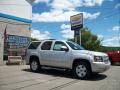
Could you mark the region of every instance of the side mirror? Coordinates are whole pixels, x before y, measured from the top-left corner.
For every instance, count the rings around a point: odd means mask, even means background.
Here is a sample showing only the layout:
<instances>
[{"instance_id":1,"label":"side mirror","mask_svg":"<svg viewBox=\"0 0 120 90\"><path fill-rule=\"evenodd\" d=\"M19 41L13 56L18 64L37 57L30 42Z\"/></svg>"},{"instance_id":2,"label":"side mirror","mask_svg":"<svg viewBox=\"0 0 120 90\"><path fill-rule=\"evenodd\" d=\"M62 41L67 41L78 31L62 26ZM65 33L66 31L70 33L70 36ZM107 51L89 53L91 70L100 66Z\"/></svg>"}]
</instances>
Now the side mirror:
<instances>
[{"instance_id":1,"label":"side mirror","mask_svg":"<svg viewBox=\"0 0 120 90\"><path fill-rule=\"evenodd\" d=\"M69 49L65 46L61 46L61 51L66 51L66 53Z\"/></svg>"}]
</instances>

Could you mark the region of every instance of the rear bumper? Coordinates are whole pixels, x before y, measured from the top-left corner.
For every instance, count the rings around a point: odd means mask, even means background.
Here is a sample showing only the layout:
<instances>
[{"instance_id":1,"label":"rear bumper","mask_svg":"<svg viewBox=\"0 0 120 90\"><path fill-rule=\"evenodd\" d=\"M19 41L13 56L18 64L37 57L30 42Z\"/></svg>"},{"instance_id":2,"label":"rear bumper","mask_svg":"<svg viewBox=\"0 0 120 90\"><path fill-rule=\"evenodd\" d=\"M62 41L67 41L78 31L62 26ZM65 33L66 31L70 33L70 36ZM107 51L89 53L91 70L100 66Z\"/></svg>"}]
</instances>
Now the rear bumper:
<instances>
[{"instance_id":1,"label":"rear bumper","mask_svg":"<svg viewBox=\"0 0 120 90\"><path fill-rule=\"evenodd\" d=\"M106 65L104 62L93 62L92 65L92 72L94 72L101 73L106 71L110 68L111 64L109 61Z\"/></svg>"},{"instance_id":2,"label":"rear bumper","mask_svg":"<svg viewBox=\"0 0 120 90\"><path fill-rule=\"evenodd\" d=\"M26 65L29 65L29 60L27 55L25 58L25 61Z\"/></svg>"}]
</instances>

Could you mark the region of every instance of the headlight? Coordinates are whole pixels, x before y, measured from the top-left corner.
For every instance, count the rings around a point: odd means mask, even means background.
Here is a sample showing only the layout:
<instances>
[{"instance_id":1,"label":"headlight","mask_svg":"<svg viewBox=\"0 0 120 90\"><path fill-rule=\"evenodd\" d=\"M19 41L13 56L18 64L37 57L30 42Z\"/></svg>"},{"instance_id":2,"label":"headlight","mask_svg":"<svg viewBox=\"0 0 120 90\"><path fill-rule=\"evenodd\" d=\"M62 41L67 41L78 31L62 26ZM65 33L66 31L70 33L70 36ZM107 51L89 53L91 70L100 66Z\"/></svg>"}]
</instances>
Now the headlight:
<instances>
[{"instance_id":1,"label":"headlight","mask_svg":"<svg viewBox=\"0 0 120 90\"><path fill-rule=\"evenodd\" d=\"M100 56L94 56L94 61L97 62L103 62L103 58Z\"/></svg>"}]
</instances>

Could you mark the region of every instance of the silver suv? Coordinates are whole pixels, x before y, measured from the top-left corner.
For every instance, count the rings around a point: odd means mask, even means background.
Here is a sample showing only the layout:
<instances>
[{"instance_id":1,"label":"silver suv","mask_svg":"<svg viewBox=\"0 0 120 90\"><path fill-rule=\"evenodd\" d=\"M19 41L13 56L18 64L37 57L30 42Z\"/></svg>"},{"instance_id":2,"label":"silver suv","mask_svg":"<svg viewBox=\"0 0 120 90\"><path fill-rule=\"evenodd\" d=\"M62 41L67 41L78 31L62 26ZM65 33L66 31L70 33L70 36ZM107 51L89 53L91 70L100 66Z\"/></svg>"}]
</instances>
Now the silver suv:
<instances>
[{"instance_id":1,"label":"silver suv","mask_svg":"<svg viewBox=\"0 0 120 90\"><path fill-rule=\"evenodd\" d=\"M84 49L84 48L77 44L73 42L60 40L44 40L42 41L35 41L30 44L27 50L26 57L26 63L29 64L30 64L30 69L34 72L36 72L40 70L41 66L45 66L61 68L68 69L72 70L75 76L80 79L86 79L91 76L91 75L93 72L98 73L104 72L110 68L110 62L107 54L98 52L90 51Z\"/></svg>"}]
</instances>

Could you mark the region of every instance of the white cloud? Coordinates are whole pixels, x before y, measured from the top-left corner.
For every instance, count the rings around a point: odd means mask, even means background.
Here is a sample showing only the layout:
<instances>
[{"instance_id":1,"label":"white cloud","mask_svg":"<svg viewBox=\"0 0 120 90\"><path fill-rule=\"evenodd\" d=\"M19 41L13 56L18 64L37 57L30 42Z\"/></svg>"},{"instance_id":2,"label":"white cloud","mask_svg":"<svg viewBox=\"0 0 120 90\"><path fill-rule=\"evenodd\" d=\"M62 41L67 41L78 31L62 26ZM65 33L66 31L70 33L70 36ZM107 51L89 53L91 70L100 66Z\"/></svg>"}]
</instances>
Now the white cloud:
<instances>
[{"instance_id":1,"label":"white cloud","mask_svg":"<svg viewBox=\"0 0 120 90\"><path fill-rule=\"evenodd\" d=\"M52 8L52 9L59 10L74 10L75 8L75 6L73 6L72 0L52 0L54 1L50 4ZM79 0L75 0L77 1ZM75 1L74 0L74 2L75 2Z\"/></svg>"},{"instance_id":2,"label":"white cloud","mask_svg":"<svg viewBox=\"0 0 120 90\"><path fill-rule=\"evenodd\" d=\"M120 8L120 3L119 3L115 5L115 8L118 9Z\"/></svg>"},{"instance_id":3,"label":"white cloud","mask_svg":"<svg viewBox=\"0 0 120 90\"><path fill-rule=\"evenodd\" d=\"M95 13L91 14L92 13L83 12L83 15L85 19L96 19L100 14L100 12Z\"/></svg>"},{"instance_id":4,"label":"white cloud","mask_svg":"<svg viewBox=\"0 0 120 90\"><path fill-rule=\"evenodd\" d=\"M49 3L50 0L35 0L34 3L41 3L41 2L45 3Z\"/></svg>"},{"instance_id":5,"label":"white cloud","mask_svg":"<svg viewBox=\"0 0 120 90\"><path fill-rule=\"evenodd\" d=\"M33 19L32 17L33 22L61 22L70 21L70 16L81 13L81 12L77 11L67 11L65 12L61 10L55 11L57 10L49 12L44 12L40 14L36 13L37 14L33 14ZM82 11L84 19L96 19L100 14L100 12L93 13L93 14L85 12L83 12Z\"/></svg>"},{"instance_id":6,"label":"white cloud","mask_svg":"<svg viewBox=\"0 0 120 90\"><path fill-rule=\"evenodd\" d=\"M62 24L61 27L61 29L70 29L72 27L70 25Z\"/></svg>"},{"instance_id":7,"label":"white cloud","mask_svg":"<svg viewBox=\"0 0 120 90\"><path fill-rule=\"evenodd\" d=\"M66 39L70 39L74 37L74 32L69 29L65 29L60 32L64 35L61 36Z\"/></svg>"},{"instance_id":8,"label":"white cloud","mask_svg":"<svg viewBox=\"0 0 120 90\"><path fill-rule=\"evenodd\" d=\"M72 8L72 10L76 8L77 7L86 6L87 7L98 6L102 5L102 3L106 0L35 0L34 3L39 3L44 2L45 3L49 3L53 9L58 9L71 10ZM51 2L50 3L50 1L51 1Z\"/></svg>"},{"instance_id":9,"label":"white cloud","mask_svg":"<svg viewBox=\"0 0 120 90\"><path fill-rule=\"evenodd\" d=\"M97 35L100 40L101 40L105 37L103 35Z\"/></svg>"},{"instance_id":10,"label":"white cloud","mask_svg":"<svg viewBox=\"0 0 120 90\"><path fill-rule=\"evenodd\" d=\"M112 29L112 31L119 31L120 30L120 26L114 26Z\"/></svg>"},{"instance_id":11,"label":"white cloud","mask_svg":"<svg viewBox=\"0 0 120 90\"><path fill-rule=\"evenodd\" d=\"M74 37L74 33L75 32L71 31L71 26L69 25L63 24L62 23L61 28L62 37L66 39L70 39Z\"/></svg>"},{"instance_id":12,"label":"white cloud","mask_svg":"<svg viewBox=\"0 0 120 90\"><path fill-rule=\"evenodd\" d=\"M85 14L84 15L84 19L96 19L100 14L100 12L93 13L83 12L77 11L76 8L78 7L87 6L85 7L100 5L102 4L104 0L36 0L35 3L42 2L48 3L48 4L50 7L50 11L48 12L43 12L39 14L40 13L34 13L33 16L33 21L36 22L61 22L70 21L70 16L81 13Z\"/></svg>"},{"instance_id":13,"label":"white cloud","mask_svg":"<svg viewBox=\"0 0 120 90\"><path fill-rule=\"evenodd\" d=\"M34 38L39 39L37 40L50 39L50 33L47 31L43 31L43 32L38 30L32 29L31 32L31 37Z\"/></svg>"},{"instance_id":14,"label":"white cloud","mask_svg":"<svg viewBox=\"0 0 120 90\"><path fill-rule=\"evenodd\" d=\"M117 34L116 36L112 36L106 37L102 35L97 35L99 39L102 39L103 40L102 43L103 46L111 46L115 47L113 46L117 47L116 46L120 47L120 33L119 35ZM110 29L108 31L112 33L114 32L112 31L119 31L120 30L120 26L116 26L118 25L114 26Z\"/></svg>"},{"instance_id":15,"label":"white cloud","mask_svg":"<svg viewBox=\"0 0 120 90\"><path fill-rule=\"evenodd\" d=\"M87 6L85 7L92 6L98 6L96 5L101 6L104 0L79 0L82 1L82 6Z\"/></svg>"},{"instance_id":16,"label":"white cloud","mask_svg":"<svg viewBox=\"0 0 120 90\"><path fill-rule=\"evenodd\" d=\"M116 37L111 37L107 39L105 39L102 43L103 46L113 46L117 47L115 46L120 47L120 37L114 36Z\"/></svg>"}]
</instances>

